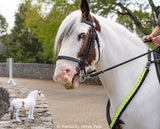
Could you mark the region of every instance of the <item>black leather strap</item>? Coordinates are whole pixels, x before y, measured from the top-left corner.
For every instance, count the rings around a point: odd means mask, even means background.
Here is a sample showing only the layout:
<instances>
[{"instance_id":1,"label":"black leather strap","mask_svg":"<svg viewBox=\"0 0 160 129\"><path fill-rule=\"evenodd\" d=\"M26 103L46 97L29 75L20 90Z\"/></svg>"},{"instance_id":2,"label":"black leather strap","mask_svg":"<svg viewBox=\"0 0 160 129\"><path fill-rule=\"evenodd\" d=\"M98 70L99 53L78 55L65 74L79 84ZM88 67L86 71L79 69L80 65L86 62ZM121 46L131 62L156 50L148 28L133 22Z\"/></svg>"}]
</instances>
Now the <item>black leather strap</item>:
<instances>
[{"instance_id":1,"label":"black leather strap","mask_svg":"<svg viewBox=\"0 0 160 129\"><path fill-rule=\"evenodd\" d=\"M108 124L110 125L112 121L111 119L110 112L110 100L109 98L107 103L106 110L106 115Z\"/></svg>"},{"instance_id":2,"label":"black leather strap","mask_svg":"<svg viewBox=\"0 0 160 129\"><path fill-rule=\"evenodd\" d=\"M160 84L160 53L159 52L155 52L153 53L154 57L154 61L156 68L157 76Z\"/></svg>"},{"instance_id":3,"label":"black leather strap","mask_svg":"<svg viewBox=\"0 0 160 129\"><path fill-rule=\"evenodd\" d=\"M93 26L93 21L91 22L92 21L82 19L82 22L87 24L91 26Z\"/></svg>"},{"instance_id":4,"label":"black leather strap","mask_svg":"<svg viewBox=\"0 0 160 129\"><path fill-rule=\"evenodd\" d=\"M68 61L78 62L76 63L80 64L80 59L68 56L59 56L58 55L57 60L61 59L70 60Z\"/></svg>"}]
</instances>

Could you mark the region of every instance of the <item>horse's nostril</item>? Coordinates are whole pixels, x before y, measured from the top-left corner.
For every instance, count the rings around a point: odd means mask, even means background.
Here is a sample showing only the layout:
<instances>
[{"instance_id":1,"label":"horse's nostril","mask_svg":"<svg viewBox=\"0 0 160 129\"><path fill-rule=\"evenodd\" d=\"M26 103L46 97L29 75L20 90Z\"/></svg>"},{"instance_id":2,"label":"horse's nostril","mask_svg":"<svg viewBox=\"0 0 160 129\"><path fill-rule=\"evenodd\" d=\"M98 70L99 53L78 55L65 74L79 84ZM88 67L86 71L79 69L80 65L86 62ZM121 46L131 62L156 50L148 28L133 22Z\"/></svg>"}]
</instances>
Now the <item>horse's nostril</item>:
<instances>
[{"instance_id":1,"label":"horse's nostril","mask_svg":"<svg viewBox=\"0 0 160 129\"><path fill-rule=\"evenodd\" d=\"M70 69L66 69L66 73L68 73L72 71Z\"/></svg>"}]
</instances>

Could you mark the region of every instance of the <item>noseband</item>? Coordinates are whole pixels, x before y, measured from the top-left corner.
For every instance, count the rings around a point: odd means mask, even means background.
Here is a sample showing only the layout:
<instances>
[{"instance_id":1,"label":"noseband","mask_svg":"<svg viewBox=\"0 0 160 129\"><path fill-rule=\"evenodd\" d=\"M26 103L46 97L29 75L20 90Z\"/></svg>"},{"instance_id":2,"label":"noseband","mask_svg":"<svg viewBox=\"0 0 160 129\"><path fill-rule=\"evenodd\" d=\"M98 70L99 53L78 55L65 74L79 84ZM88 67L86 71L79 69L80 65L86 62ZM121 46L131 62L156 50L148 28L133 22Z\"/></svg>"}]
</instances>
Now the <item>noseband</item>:
<instances>
[{"instance_id":1,"label":"noseband","mask_svg":"<svg viewBox=\"0 0 160 129\"><path fill-rule=\"evenodd\" d=\"M91 29L87 45L85 49L83 54L82 55L80 59L78 58L67 56L61 55L63 56L59 56L58 55L57 60L63 59L68 60L75 62L79 64L76 68L77 74L80 75L81 75L81 82L83 77L84 80L84 78L87 74L85 68L88 64L91 57L92 50L95 46L97 42L97 44L99 55L97 63L99 61L100 57L100 46L98 36L96 31L95 22L94 24L94 20L92 17L92 21L82 19L82 22L91 26Z\"/></svg>"}]
</instances>

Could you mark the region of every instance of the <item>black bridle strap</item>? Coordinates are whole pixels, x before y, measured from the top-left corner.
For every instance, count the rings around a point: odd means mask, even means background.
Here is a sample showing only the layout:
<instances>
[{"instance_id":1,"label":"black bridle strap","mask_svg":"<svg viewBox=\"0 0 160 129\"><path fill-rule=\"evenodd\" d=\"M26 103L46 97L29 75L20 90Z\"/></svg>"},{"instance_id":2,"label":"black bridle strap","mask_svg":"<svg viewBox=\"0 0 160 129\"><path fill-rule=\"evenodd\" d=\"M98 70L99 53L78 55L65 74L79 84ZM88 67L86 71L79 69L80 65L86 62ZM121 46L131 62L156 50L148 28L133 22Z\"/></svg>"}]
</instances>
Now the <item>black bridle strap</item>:
<instances>
[{"instance_id":1,"label":"black bridle strap","mask_svg":"<svg viewBox=\"0 0 160 129\"><path fill-rule=\"evenodd\" d=\"M58 55L57 60L63 59L71 61L76 62L79 64L80 64L80 60L77 58L66 56L59 56Z\"/></svg>"},{"instance_id":2,"label":"black bridle strap","mask_svg":"<svg viewBox=\"0 0 160 129\"><path fill-rule=\"evenodd\" d=\"M92 39L92 27L91 30L91 34L89 35L88 44L87 42L87 47L86 47L84 52L81 58L82 62L85 58L87 54L88 57L87 53L89 49L90 45L91 47Z\"/></svg>"},{"instance_id":3,"label":"black bridle strap","mask_svg":"<svg viewBox=\"0 0 160 129\"><path fill-rule=\"evenodd\" d=\"M93 17L92 19L92 23L91 21L82 19L82 22L87 24L93 27L94 27L93 23L94 23Z\"/></svg>"},{"instance_id":4,"label":"black bridle strap","mask_svg":"<svg viewBox=\"0 0 160 129\"><path fill-rule=\"evenodd\" d=\"M92 77L97 76L103 73L116 68L123 65L135 60L149 54L155 52L156 51L160 51L160 47L157 48L151 51L149 51L143 54L131 59L116 65L101 71L97 72L93 74L90 74L89 77Z\"/></svg>"},{"instance_id":5,"label":"black bridle strap","mask_svg":"<svg viewBox=\"0 0 160 129\"><path fill-rule=\"evenodd\" d=\"M91 36L90 43L88 43L88 47L89 46L91 47L87 50L89 50L88 55L86 55L86 61L88 62L90 57L91 57L92 48L95 46L95 36L93 32L94 32L92 27L91 30L90 38Z\"/></svg>"},{"instance_id":6,"label":"black bridle strap","mask_svg":"<svg viewBox=\"0 0 160 129\"><path fill-rule=\"evenodd\" d=\"M93 33L95 37L94 41L95 39L97 44L99 55L97 63L98 61L99 63L100 57L100 45L98 36L96 32L97 31L93 31L95 32L95 34ZM92 28L92 32L94 27L94 30L96 28L93 17L92 18L92 23L91 21L82 19L82 22L87 24L91 26Z\"/></svg>"},{"instance_id":7,"label":"black bridle strap","mask_svg":"<svg viewBox=\"0 0 160 129\"><path fill-rule=\"evenodd\" d=\"M100 56L100 46L99 39L97 33L96 34L96 40L98 49L99 55L97 63L98 62L99 62L101 54Z\"/></svg>"}]
</instances>

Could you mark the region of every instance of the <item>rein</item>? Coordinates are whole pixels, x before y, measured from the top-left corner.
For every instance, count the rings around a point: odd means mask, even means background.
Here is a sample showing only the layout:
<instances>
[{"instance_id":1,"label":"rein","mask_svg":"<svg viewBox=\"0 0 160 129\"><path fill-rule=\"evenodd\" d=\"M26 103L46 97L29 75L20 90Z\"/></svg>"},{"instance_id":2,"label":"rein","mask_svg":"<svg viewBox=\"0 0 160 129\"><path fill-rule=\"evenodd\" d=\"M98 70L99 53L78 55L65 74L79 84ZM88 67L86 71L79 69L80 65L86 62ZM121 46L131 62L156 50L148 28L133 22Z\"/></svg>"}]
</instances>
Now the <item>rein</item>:
<instances>
[{"instance_id":1,"label":"rein","mask_svg":"<svg viewBox=\"0 0 160 129\"><path fill-rule=\"evenodd\" d=\"M86 77L90 76L88 77L94 77L106 72L114 69L121 66L133 61L142 57L146 55L148 55L154 52L156 52L160 51L160 47L159 47L155 49L147 52L143 54L133 58L121 63L106 69L98 72L95 71L97 70L92 71L86 74L88 75ZM97 73L94 73L95 72ZM92 74L93 73L95 74Z\"/></svg>"},{"instance_id":2,"label":"rein","mask_svg":"<svg viewBox=\"0 0 160 129\"><path fill-rule=\"evenodd\" d=\"M87 76L91 77L94 77L106 72L114 69L121 66L133 61L142 57L146 55L149 55L154 52L160 52L160 47L159 47L155 49L150 51L150 50L147 52L143 54L136 57L130 59L121 63L106 69L98 72L95 71L97 70L95 70L88 72L86 76L84 77L89 77ZM143 42L146 43L152 42L152 39L147 39ZM151 62L152 64L152 61ZM94 73L95 72L97 73Z\"/></svg>"}]
</instances>

